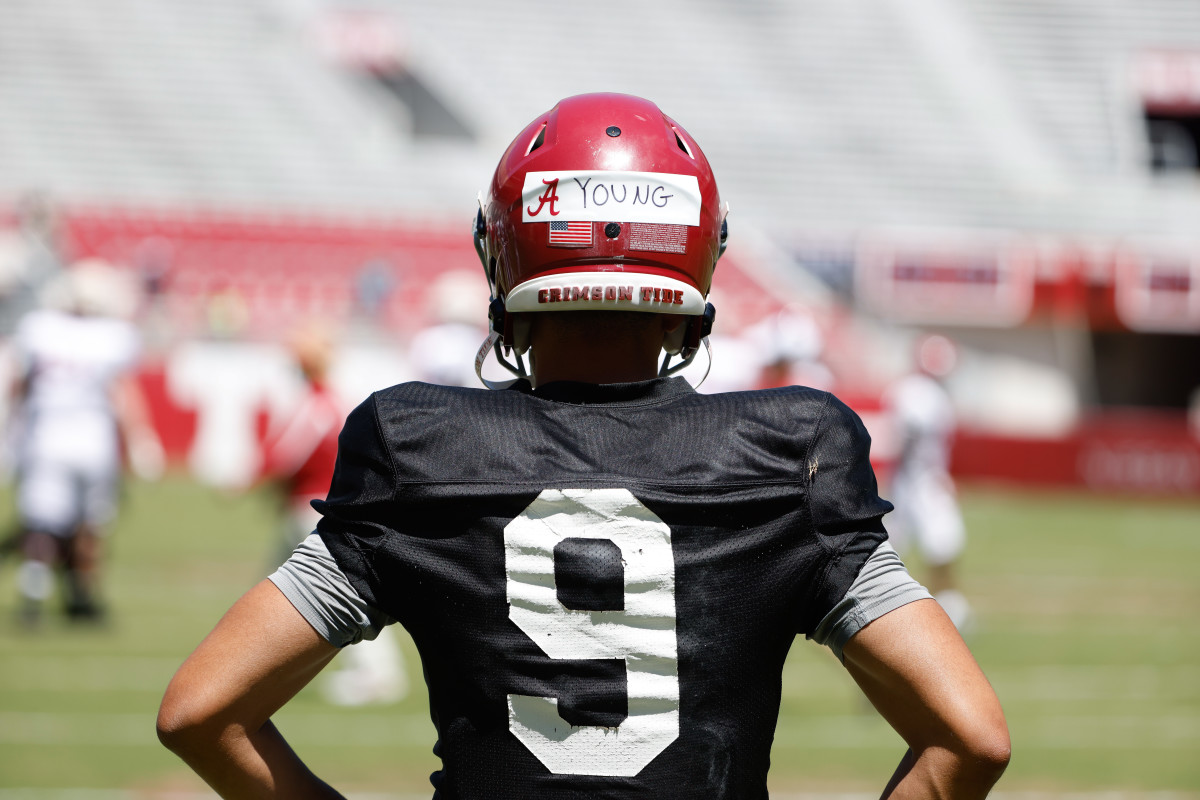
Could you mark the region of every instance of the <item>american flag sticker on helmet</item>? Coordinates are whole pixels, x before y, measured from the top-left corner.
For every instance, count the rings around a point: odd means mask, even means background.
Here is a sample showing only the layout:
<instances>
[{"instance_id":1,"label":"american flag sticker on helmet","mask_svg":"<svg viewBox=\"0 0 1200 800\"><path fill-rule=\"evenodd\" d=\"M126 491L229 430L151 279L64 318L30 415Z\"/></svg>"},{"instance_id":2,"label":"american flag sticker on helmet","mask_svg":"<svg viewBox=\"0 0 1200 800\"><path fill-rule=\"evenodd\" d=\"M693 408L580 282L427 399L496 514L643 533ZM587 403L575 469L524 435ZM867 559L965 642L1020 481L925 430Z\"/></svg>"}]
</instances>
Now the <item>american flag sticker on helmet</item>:
<instances>
[{"instance_id":1,"label":"american flag sticker on helmet","mask_svg":"<svg viewBox=\"0 0 1200 800\"><path fill-rule=\"evenodd\" d=\"M687 226L672 224L630 223L628 245L631 250L649 251L682 254L686 252Z\"/></svg>"},{"instance_id":2,"label":"american flag sticker on helmet","mask_svg":"<svg viewBox=\"0 0 1200 800\"><path fill-rule=\"evenodd\" d=\"M593 223L589 221L550 221L549 226L549 238L548 242L549 246L570 247L589 247L593 245Z\"/></svg>"}]
</instances>

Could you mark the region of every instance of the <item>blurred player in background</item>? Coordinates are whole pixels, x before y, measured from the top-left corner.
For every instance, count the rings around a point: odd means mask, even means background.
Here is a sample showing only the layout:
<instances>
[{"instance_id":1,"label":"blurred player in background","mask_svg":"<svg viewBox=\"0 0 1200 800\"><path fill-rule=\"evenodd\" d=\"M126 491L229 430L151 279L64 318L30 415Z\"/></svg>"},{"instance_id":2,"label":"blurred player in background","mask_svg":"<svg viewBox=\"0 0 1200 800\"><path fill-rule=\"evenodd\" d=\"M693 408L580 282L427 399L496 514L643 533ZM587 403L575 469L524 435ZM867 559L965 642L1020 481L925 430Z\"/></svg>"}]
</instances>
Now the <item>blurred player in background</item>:
<instances>
[{"instance_id":1,"label":"blurred player in background","mask_svg":"<svg viewBox=\"0 0 1200 800\"><path fill-rule=\"evenodd\" d=\"M827 644L910 747L884 793L894 798L984 797L1008 761L1008 734L997 699L954 627L887 545L865 429L853 412L826 392L796 387L705 396L674 374L697 352L715 317L706 295L726 237L725 211L710 169L696 142L652 103L629 95L569 97L532 122L504 153L476 221L474 238L492 290L490 346L518 378L488 391L409 382L375 394L350 414L339 441L338 465L318 528L279 571L241 598L174 676L160 708L158 735L226 798L332 798L341 796L309 771L269 719L343 647L399 620L421 651L442 766L432 779L441 798L764 798L784 661L797 633Z\"/></svg>"},{"instance_id":2,"label":"blurred player in background","mask_svg":"<svg viewBox=\"0 0 1200 800\"><path fill-rule=\"evenodd\" d=\"M788 307L768 316L747 331L746 337L754 343L756 350L762 354L763 365L757 388L770 388L792 385L806 386L832 392L834 381L833 372L823 363L824 337L819 326L810 312L798 307Z\"/></svg>"},{"instance_id":3,"label":"blurred player in background","mask_svg":"<svg viewBox=\"0 0 1200 800\"><path fill-rule=\"evenodd\" d=\"M299 543L314 530L320 516L311 506L312 501L325 499L334 473L339 434L349 406L332 387L329 380L336 347L335 335L328 325L312 321L296 329L288 340L289 350L303 378L303 390L292 408L274 418L264 443L263 464L258 484L272 485L280 491L283 510L279 536L272 551L271 569L286 560ZM327 699L340 706L395 702L407 694L409 684L395 637L388 631L382 636L346 649L339 661L339 669L330 673L321 687Z\"/></svg>"},{"instance_id":4,"label":"blurred player in background","mask_svg":"<svg viewBox=\"0 0 1200 800\"><path fill-rule=\"evenodd\" d=\"M965 528L949 466L956 425L955 410L943 382L956 366L958 350L945 336L931 335L919 338L915 350L916 370L897 381L885 393L884 408L896 439L898 451L891 481L891 497L896 509L888 519L890 536L901 553L914 545L926 568L928 587L959 629L963 630L971 621L970 605L958 587L956 566L965 546Z\"/></svg>"},{"instance_id":5,"label":"blurred player in background","mask_svg":"<svg viewBox=\"0 0 1200 800\"><path fill-rule=\"evenodd\" d=\"M47 287L47 308L32 312L19 322L14 344L18 366L12 417L16 450L17 504L24 560L18 571L21 621L35 624L53 591L55 567L63 568L66 614L73 620L97 620L104 614L99 595L104 536L116 513L123 455L134 472L144 478L156 478L163 468L163 451L148 417L147 406L132 372L140 352L139 333L121 317L133 310L137 294L128 276L102 261L90 260L75 264Z\"/></svg>"},{"instance_id":6,"label":"blurred player in background","mask_svg":"<svg viewBox=\"0 0 1200 800\"><path fill-rule=\"evenodd\" d=\"M292 331L287 343L289 353L302 377L303 389L293 404L283 412L272 416L263 447L261 474L257 482L274 486L279 491L285 511L277 540L271 554L272 568L285 560L293 550L314 528L319 516L309 503L325 498L332 477L337 450L337 438L348 410L347 405L329 385L329 373L334 353L334 336L328 327L319 323L311 323Z\"/></svg>"},{"instance_id":7,"label":"blurred player in background","mask_svg":"<svg viewBox=\"0 0 1200 800\"><path fill-rule=\"evenodd\" d=\"M434 323L420 330L409 344L409 359L418 379L442 385L480 387L481 383L475 373L474 362L481 341L488 333L479 320L485 318L489 298L476 273L453 269L440 275L431 286L427 299L428 313Z\"/></svg>"}]
</instances>

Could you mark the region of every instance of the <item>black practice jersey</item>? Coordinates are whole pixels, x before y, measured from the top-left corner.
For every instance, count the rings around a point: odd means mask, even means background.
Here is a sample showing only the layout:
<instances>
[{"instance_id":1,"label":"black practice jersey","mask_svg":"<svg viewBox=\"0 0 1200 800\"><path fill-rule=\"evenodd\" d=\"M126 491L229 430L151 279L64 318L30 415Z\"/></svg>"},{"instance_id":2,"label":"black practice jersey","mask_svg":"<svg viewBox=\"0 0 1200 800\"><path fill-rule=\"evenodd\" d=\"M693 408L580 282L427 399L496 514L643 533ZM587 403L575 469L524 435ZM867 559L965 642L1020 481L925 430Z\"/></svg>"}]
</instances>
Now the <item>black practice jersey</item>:
<instances>
[{"instance_id":1,"label":"black practice jersey","mask_svg":"<svg viewBox=\"0 0 1200 800\"><path fill-rule=\"evenodd\" d=\"M892 507L880 497L868 458L869 438L857 416L829 393L799 387L703 396L679 378L608 386L563 383L494 392L411 383L376 393L351 414L341 435L336 471L317 531L363 599L403 623L420 650L444 769L433 776L440 798L763 798L780 699L782 666L795 635L809 633L843 596L874 548L887 537L880 519Z\"/></svg>"}]
</instances>

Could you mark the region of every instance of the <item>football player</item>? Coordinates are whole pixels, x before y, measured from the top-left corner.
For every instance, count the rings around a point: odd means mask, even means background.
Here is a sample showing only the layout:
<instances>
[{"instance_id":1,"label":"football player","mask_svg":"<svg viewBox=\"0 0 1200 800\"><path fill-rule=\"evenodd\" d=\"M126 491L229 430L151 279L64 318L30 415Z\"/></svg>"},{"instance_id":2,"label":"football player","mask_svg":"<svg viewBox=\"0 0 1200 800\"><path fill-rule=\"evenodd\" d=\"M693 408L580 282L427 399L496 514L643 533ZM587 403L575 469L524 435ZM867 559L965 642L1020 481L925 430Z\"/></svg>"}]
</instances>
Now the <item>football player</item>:
<instances>
[{"instance_id":1,"label":"football player","mask_svg":"<svg viewBox=\"0 0 1200 800\"><path fill-rule=\"evenodd\" d=\"M261 468L256 484L271 486L279 491L286 509L285 519L277 542L271 552L272 566L281 563L312 530L319 516L311 506L312 500L323 498L331 481L337 450L337 437L350 404L343 403L329 381L335 346L333 332L319 322L311 321L298 327L288 336L287 349L303 379L303 389L290 407L273 417L263 444Z\"/></svg>"},{"instance_id":2,"label":"football player","mask_svg":"<svg viewBox=\"0 0 1200 800\"><path fill-rule=\"evenodd\" d=\"M966 540L965 528L949 467L956 420L953 404L943 382L954 369L957 359L957 348L943 335L928 335L920 338L915 347L915 371L899 379L885 392L884 407L893 426L899 449L891 479L891 493L896 508L888 523L894 546L901 554L914 543L927 570L926 584L960 631L970 627L971 615L969 603L958 587L956 566L964 549Z\"/></svg>"},{"instance_id":3,"label":"football player","mask_svg":"<svg viewBox=\"0 0 1200 800\"><path fill-rule=\"evenodd\" d=\"M304 389L294 406L274 421L264 444L260 482L278 489L284 505L281 532L272 551L272 567L284 561L313 528L319 516L310 503L323 497L332 480L337 448L337 440L347 408L330 382L336 344L333 331L320 322L310 321L291 332L288 343L290 353L304 380ZM377 637L359 642L356 646L345 648L339 661L342 668L327 673L323 687L326 697L335 704L348 706L396 702L408 692L408 680L392 629L382 629Z\"/></svg>"},{"instance_id":4,"label":"football player","mask_svg":"<svg viewBox=\"0 0 1200 800\"><path fill-rule=\"evenodd\" d=\"M39 623L45 601L54 593L54 568L63 567L66 613L72 620L95 621L104 613L98 596L104 537L116 512L122 459L141 477L151 479L162 473L162 447L151 425L145 400L132 373L141 347L135 327L121 317L135 297L122 274L105 262L89 258L72 266L47 288L49 307L33 311L21 320L14 339L18 368L14 422L18 431L16 500L24 560L18 571L19 617L26 626Z\"/></svg>"},{"instance_id":5,"label":"football player","mask_svg":"<svg viewBox=\"0 0 1200 800\"><path fill-rule=\"evenodd\" d=\"M490 350L518 376L495 391L409 383L374 394L349 416L340 439L336 473L316 530L280 570L241 598L175 674L159 712L159 737L225 797L339 797L303 765L270 718L343 647L397 620L411 632L423 660L442 767L433 777L437 798L764 797L785 658L797 633L829 646L910 748L885 790L891 797L983 797L1008 763L1008 733L997 698L950 621L888 547L864 426L846 406L827 393L801 387L702 395L674 373L701 348L715 315L705 299L726 237L726 216L711 169L695 140L651 102L625 95L599 94L566 98L525 128L502 156L472 229L492 293Z\"/></svg>"}]
</instances>

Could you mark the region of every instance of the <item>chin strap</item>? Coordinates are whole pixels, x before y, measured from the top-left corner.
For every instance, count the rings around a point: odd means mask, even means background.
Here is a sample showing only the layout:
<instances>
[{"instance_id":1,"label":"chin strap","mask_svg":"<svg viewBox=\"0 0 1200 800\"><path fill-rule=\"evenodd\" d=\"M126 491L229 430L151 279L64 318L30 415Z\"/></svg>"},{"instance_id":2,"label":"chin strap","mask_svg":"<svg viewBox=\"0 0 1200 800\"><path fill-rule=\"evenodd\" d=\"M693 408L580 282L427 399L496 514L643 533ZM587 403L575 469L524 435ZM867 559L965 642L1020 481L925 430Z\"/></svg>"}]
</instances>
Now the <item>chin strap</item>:
<instances>
[{"instance_id":1,"label":"chin strap","mask_svg":"<svg viewBox=\"0 0 1200 800\"><path fill-rule=\"evenodd\" d=\"M666 377L674 375L686 368L693 362L700 348L695 348L686 356L681 359L677 364L669 365L671 354L665 354L659 371L659 377ZM712 364L712 349L709 337L705 335L700 341L706 352L707 361L703 375L692 387L699 388L708 377Z\"/></svg>"},{"instance_id":2,"label":"chin strap","mask_svg":"<svg viewBox=\"0 0 1200 800\"><path fill-rule=\"evenodd\" d=\"M513 364L503 357L502 351L501 336L497 331L491 331L478 350L475 359L475 370L478 378L485 387L491 390L501 390L509 388L520 380L528 378L523 359L518 354L517 364ZM490 352L495 352L497 361L508 370L518 377L508 381L494 381L483 377L482 368Z\"/></svg>"},{"instance_id":3,"label":"chin strap","mask_svg":"<svg viewBox=\"0 0 1200 800\"><path fill-rule=\"evenodd\" d=\"M682 346L677 343L673 346L665 347L668 351L664 357L658 375L664 377L676 374L690 365L693 361L701 345L706 349L707 361L704 373L694 385L697 389L708 377L712 364L712 351L709 337L715 320L716 310L712 303L706 301L703 315L689 319L683 335ZM675 348L682 358L678 364L670 365L672 352Z\"/></svg>"}]
</instances>

